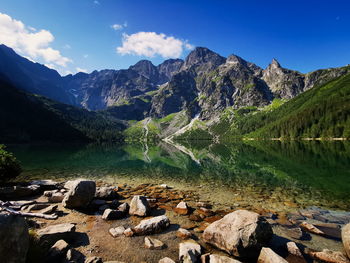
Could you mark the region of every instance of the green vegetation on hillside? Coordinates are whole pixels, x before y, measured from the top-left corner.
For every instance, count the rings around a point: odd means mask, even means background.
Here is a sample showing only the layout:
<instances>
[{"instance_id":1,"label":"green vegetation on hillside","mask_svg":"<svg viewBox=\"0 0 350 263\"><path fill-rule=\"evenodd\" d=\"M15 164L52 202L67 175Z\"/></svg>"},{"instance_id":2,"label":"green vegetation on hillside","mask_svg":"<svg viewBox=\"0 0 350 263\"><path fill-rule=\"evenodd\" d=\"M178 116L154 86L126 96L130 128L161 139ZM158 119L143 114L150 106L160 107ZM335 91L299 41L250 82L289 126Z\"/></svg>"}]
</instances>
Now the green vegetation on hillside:
<instances>
[{"instance_id":1,"label":"green vegetation on hillside","mask_svg":"<svg viewBox=\"0 0 350 263\"><path fill-rule=\"evenodd\" d=\"M0 180L2 180L12 178L18 176L21 172L21 167L19 163L15 157L14 158L13 154L6 151L5 146L0 144Z\"/></svg>"}]
</instances>

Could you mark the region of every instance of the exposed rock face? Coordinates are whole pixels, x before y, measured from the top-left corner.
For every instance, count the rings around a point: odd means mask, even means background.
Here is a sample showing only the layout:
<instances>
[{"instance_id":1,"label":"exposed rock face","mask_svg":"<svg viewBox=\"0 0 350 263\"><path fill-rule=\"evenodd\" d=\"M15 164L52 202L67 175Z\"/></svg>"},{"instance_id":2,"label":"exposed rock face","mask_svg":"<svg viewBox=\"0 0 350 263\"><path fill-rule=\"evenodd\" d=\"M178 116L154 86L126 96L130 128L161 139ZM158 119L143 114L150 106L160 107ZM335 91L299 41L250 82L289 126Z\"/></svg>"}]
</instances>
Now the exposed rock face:
<instances>
[{"instance_id":1,"label":"exposed rock face","mask_svg":"<svg viewBox=\"0 0 350 263\"><path fill-rule=\"evenodd\" d=\"M199 258L201 254L201 247L198 243L193 240L189 240L179 244L179 258L180 262L187 263L194 263L198 262Z\"/></svg>"},{"instance_id":2,"label":"exposed rock face","mask_svg":"<svg viewBox=\"0 0 350 263\"><path fill-rule=\"evenodd\" d=\"M204 241L213 245L235 256L242 257L254 257L264 245L266 245L271 238L273 233L271 227L267 221L256 213L243 210L238 210L229 214L208 226L204 231L202 237Z\"/></svg>"},{"instance_id":3,"label":"exposed rock face","mask_svg":"<svg viewBox=\"0 0 350 263\"><path fill-rule=\"evenodd\" d=\"M150 209L150 207L146 198L146 197L136 195L138 196L134 196L130 203L129 214L131 215L142 216L146 216L148 213Z\"/></svg>"},{"instance_id":4,"label":"exposed rock face","mask_svg":"<svg viewBox=\"0 0 350 263\"><path fill-rule=\"evenodd\" d=\"M62 202L64 207L69 208L84 208L91 202L95 195L96 187L96 186L94 181L86 180L80 179L82 180L76 180L69 184L69 190Z\"/></svg>"},{"instance_id":5,"label":"exposed rock face","mask_svg":"<svg viewBox=\"0 0 350 263\"><path fill-rule=\"evenodd\" d=\"M344 249L346 252L349 258L350 258L350 223L346 225L342 228L342 232L341 235L344 248Z\"/></svg>"},{"instance_id":6,"label":"exposed rock face","mask_svg":"<svg viewBox=\"0 0 350 263\"><path fill-rule=\"evenodd\" d=\"M2 262L15 263L22 263L26 262L26 257L29 246L29 240L28 227L23 217L2 213L0 213L0 259L5 260Z\"/></svg>"},{"instance_id":7,"label":"exposed rock face","mask_svg":"<svg viewBox=\"0 0 350 263\"><path fill-rule=\"evenodd\" d=\"M38 231L37 233L41 242L46 242L51 245L58 241L58 240L62 239L66 241L69 241L74 233L76 228L74 224L67 223L63 223L65 224L52 225Z\"/></svg>"},{"instance_id":8,"label":"exposed rock face","mask_svg":"<svg viewBox=\"0 0 350 263\"><path fill-rule=\"evenodd\" d=\"M287 261L278 255L272 250L270 248L264 247L263 249L262 247L257 263L288 263Z\"/></svg>"},{"instance_id":9,"label":"exposed rock face","mask_svg":"<svg viewBox=\"0 0 350 263\"><path fill-rule=\"evenodd\" d=\"M158 233L162 231L167 228L170 224L170 222L167 216L163 215L162 216L152 217L154 218L146 219L142 220L134 229L133 227L133 232L138 235L142 235Z\"/></svg>"}]
</instances>

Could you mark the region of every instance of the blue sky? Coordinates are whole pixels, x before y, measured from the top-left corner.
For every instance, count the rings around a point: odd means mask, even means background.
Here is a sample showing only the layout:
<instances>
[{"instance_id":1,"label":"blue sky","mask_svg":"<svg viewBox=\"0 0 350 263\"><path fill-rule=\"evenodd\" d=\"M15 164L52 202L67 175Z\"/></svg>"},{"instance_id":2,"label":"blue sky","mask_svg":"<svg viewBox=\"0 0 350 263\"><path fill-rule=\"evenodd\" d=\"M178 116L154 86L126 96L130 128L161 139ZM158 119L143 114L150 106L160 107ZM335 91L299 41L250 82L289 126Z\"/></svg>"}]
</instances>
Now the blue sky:
<instances>
[{"instance_id":1,"label":"blue sky","mask_svg":"<svg viewBox=\"0 0 350 263\"><path fill-rule=\"evenodd\" d=\"M343 0L323 1L298 1L252 1L166 0L44 0L1 0L0 9L0 42L10 45L23 55L31 59L58 69L63 74L84 70L89 71L110 68L116 69L127 68L141 59L150 59L154 64L158 64L168 57L177 57L184 58L194 46L204 46L224 56L234 53L264 68L275 57L285 67L305 72L321 68L342 66L350 63L350 1Z\"/></svg>"}]
</instances>

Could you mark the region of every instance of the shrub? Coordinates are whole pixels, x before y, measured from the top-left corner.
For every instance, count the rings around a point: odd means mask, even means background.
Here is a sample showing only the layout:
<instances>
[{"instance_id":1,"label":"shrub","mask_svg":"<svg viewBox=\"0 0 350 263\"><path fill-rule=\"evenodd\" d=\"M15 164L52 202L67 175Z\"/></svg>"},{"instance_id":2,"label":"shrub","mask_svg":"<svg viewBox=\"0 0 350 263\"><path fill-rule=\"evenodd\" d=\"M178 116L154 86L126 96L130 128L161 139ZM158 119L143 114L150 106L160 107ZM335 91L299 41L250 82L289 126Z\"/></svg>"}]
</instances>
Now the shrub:
<instances>
[{"instance_id":1,"label":"shrub","mask_svg":"<svg viewBox=\"0 0 350 263\"><path fill-rule=\"evenodd\" d=\"M5 146L0 144L0 180L11 178L18 176L22 170L20 165L16 158L14 157L12 153L10 153L5 150Z\"/></svg>"}]
</instances>

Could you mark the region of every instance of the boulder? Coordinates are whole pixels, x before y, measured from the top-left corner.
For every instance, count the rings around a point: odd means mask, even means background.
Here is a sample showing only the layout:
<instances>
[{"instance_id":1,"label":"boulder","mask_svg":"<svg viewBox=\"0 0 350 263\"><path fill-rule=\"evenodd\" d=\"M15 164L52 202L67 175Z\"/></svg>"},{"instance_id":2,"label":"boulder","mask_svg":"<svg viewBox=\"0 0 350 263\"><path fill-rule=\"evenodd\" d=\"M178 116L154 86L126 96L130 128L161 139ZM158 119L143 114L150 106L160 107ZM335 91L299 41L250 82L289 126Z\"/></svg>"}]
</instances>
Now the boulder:
<instances>
[{"instance_id":1,"label":"boulder","mask_svg":"<svg viewBox=\"0 0 350 263\"><path fill-rule=\"evenodd\" d=\"M182 201L174 208L174 210L175 212L181 215L187 215L189 212L189 208L186 202Z\"/></svg>"},{"instance_id":2,"label":"boulder","mask_svg":"<svg viewBox=\"0 0 350 263\"><path fill-rule=\"evenodd\" d=\"M141 216L145 216L149 213L150 207L146 197L137 195L133 197L130 204L129 213L131 215Z\"/></svg>"},{"instance_id":3,"label":"boulder","mask_svg":"<svg viewBox=\"0 0 350 263\"><path fill-rule=\"evenodd\" d=\"M288 253L292 255L302 257L302 253L301 252L297 246L295 242L287 242L286 246L287 246Z\"/></svg>"},{"instance_id":4,"label":"boulder","mask_svg":"<svg viewBox=\"0 0 350 263\"><path fill-rule=\"evenodd\" d=\"M232 258L228 258L230 257L214 254L206 254L201 257L201 262L204 263L241 263L241 262Z\"/></svg>"},{"instance_id":5,"label":"boulder","mask_svg":"<svg viewBox=\"0 0 350 263\"><path fill-rule=\"evenodd\" d=\"M161 241L157 239L149 237L145 237L144 242L145 248L152 249L161 249L165 248L165 244Z\"/></svg>"},{"instance_id":6,"label":"boulder","mask_svg":"<svg viewBox=\"0 0 350 263\"><path fill-rule=\"evenodd\" d=\"M158 263L174 263L176 262L168 257L163 257L165 258L160 259Z\"/></svg>"},{"instance_id":7,"label":"boulder","mask_svg":"<svg viewBox=\"0 0 350 263\"><path fill-rule=\"evenodd\" d=\"M191 237L192 237L192 236L191 232L185 229L181 228L180 227L176 233L176 236L182 239L187 239Z\"/></svg>"},{"instance_id":8,"label":"boulder","mask_svg":"<svg viewBox=\"0 0 350 263\"><path fill-rule=\"evenodd\" d=\"M109 186L105 186L103 187L97 187L96 189L95 198L100 199L108 200L112 200L118 198L118 192L117 194L118 189L117 187Z\"/></svg>"},{"instance_id":9,"label":"boulder","mask_svg":"<svg viewBox=\"0 0 350 263\"><path fill-rule=\"evenodd\" d=\"M118 227L109 229L109 233L113 236L112 237L122 236L124 233L126 229L122 226L120 226Z\"/></svg>"},{"instance_id":10,"label":"boulder","mask_svg":"<svg viewBox=\"0 0 350 263\"><path fill-rule=\"evenodd\" d=\"M117 210L113 210L108 208L109 209L105 209L102 216L102 219L107 220L113 220L120 219L124 217L125 217L125 213Z\"/></svg>"},{"instance_id":11,"label":"boulder","mask_svg":"<svg viewBox=\"0 0 350 263\"><path fill-rule=\"evenodd\" d=\"M238 210L229 214L228 214L221 219L209 225L204 231L202 237L204 241L213 245L227 252L232 255L239 257L253 257L257 256L261 248L269 242L273 235L272 228L266 220L257 213L244 210Z\"/></svg>"},{"instance_id":12,"label":"boulder","mask_svg":"<svg viewBox=\"0 0 350 263\"><path fill-rule=\"evenodd\" d=\"M133 232L137 235L142 235L158 233L162 231L167 228L170 224L170 222L167 216L163 215L162 216L152 217L154 218L146 219L142 220L137 226L133 228Z\"/></svg>"},{"instance_id":13,"label":"boulder","mask_svg":"<svg viewBox=\"0 0 350 263\"><path fill-rule=\"evenodd\" d=\"M199 261L199 258L201 254L201 247L198 243L193 240L189 240L179 244L179 258L180 262L187 263L195 263Z\"/></svg>"},{"instance_id":14,"label":"boulder","mask_svg":"<svg viewBox=\"0 0 350 263\"><path fill-rule=\"evenodd\" d=\"M40 242L44 242L51 245L61 239L67 241L71 240L76 228L74 224L69 223L66 223L62 224L52 225L40 230L37 232Z\"/></svg>"},{"instance_id":15,"label":"boulder","mask_svg":"<svg viewBox=\"0 0 350 263\"><path fill-rule=\"evenodd\" d=\"M90 257L86 259L84 263L103 263L102 259L98 257L94 256L92 257Z\"/></svg>"},{"instance_id":16,"label":"boulder","mask_svg":"<svg viewBox=\"0 0 350 263\"><path fill-rule=\"evenodd\" d=\"M341 235L344 248L344 249L350 259L350 223L346 225L342 228L342 230Z\"/></svg>"},{"instance_id":17,"label":"boulder","mask_svg":"<svg viewBox=\"0 0 350 263\"><path fill-rule=\"evenodd\" d=\"M266 247L263 247L261 250L257 263L288 263L286 260L277 254L271 249Z\"/></svg>"},{"instance_id":18,"label":"boulder","mask_svg":"<svg viewBox=\"0 0 350 263\"><path fill-rule=\"evenodd\" d=\"M95 195L96 186L94 181L86 180L76 180L71 183L68 184L70 188L68 192L65 196L62 202L64 207L69 208L84 208L91 202Z\"/></svg>"},{"instance_id":19,"label":"boulder","mask_svg":"<svg viewBox=\"0 0 350 263\"><path fill-rule=\"evenodd\" d=\"M128 213L129 209L129 207L128 203L124 203L118 206L118 210L125 213Z\"/></svg>"},{"instance_id":20,"label":"boulder","mask_svg":"<svg viewBox=\"0 0 350 263\"><path fill-rule=\"evenodd\" d=\"M65 256L69 248L69 246L67 242L63 240L58 240L50 249L46 257L45 258L45 262L49 263L54 262L61 262L62 260Z\"/></svg>"},{"instance_id":21,"label":"boulder","mask_svg":"<svg viewBox=\"0 0 350 263\"><path fill-rule=\"evenodd\" d=\"M7 263L22 263L26 262L26 257L29 246L29 240L28 227L23 217L4 213L0 213L0 257L5 263L5 258Z\"/></svg>"},{"instance_id":22,"label":"boulder","mask_svg":"<svg viewBox=\"0 0 350 263\"><path fill-rule=\"evenodd\" d=\"M310 252L309 255L313 258L320 261L328 263L350 263L350 261L347 257L346 255L341 252L337 251L333 251L326 249L324 249L320 252Z\"/></svg>"}]
</instances>

